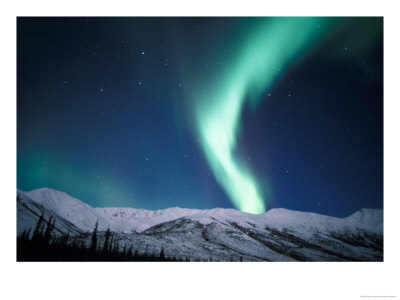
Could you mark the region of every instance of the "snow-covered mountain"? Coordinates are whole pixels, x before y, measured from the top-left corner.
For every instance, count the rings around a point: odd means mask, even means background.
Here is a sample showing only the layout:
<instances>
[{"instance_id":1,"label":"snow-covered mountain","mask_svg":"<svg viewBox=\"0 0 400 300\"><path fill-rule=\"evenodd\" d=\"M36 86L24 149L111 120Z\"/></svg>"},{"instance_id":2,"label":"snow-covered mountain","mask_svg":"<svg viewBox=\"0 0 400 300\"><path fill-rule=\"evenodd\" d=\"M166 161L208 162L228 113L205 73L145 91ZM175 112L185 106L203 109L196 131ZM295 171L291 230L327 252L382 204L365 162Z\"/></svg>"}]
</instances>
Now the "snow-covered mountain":
<instances>
[{"instance_id":1,"label":"snow-covered mountain","mask_svg":"<svg viewBox=\"0 0 400 300\"><path fill-rule=\"evenodd\" d=\"M27 192L18 191L18 232L35 225L39 214L34 217L27 218L26 206L36 206L38 210L43 209L70 224L82 232L93 230L95 222L99 220L99 230L103 231L108 228L117 234L121 244L133 245L136 250L156 252L163 248L167 255L184 258L207 259L211 257L220 260L232 259L278 261L303 260L332 261L351 260L383 260L383 211L374 209L363 209L346 218L339 218L316 214L282 209L272 209L263 214L256 215L245 213L232 209L224 209L220 208L205 210L177 208L177 207L156 211L128 208L94 208L62 192L46 188Z\"/></svg>"},{"instance_id":2,"label":"snow-covered mountain","mask_svg":"<svg viewBox=\"0 0 400 300\"><path fill-rule=\"evenodd\" d=\"M31 234L38 221L39 217L43 214L44 220L49 220L50 216L55 217L56 224L55 231L59 234L64 234L68 232L74 235L80 235L83 231L67 219L62 217L56 213L51 209L33 200L22 192L18 191L17 204L17 234L21 233L25 230L31 229Z\"/></svg>"}]
</instances>

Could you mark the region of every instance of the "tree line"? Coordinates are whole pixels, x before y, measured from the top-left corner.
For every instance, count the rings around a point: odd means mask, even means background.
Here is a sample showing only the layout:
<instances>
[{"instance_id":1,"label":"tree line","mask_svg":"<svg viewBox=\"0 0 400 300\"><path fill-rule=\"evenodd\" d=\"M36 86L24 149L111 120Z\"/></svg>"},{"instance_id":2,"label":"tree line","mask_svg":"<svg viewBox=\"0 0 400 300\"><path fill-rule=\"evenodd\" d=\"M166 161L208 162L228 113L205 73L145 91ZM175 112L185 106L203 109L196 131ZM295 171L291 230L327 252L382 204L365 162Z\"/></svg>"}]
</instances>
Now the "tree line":
<instances>
[{"instance_id":1,"label":"tree line","mask_svg":"<svg viewBox=\"0 0 400 300\"><path fill-rule=\"evenodd\" d=\"M221 261L213 257L203 260L186 257L185 259L170 256L166 256L163 248L161 248L158 254L148 252L147 247L144 254L133 249L133 244L129 244L125 243L123 247L120 246L120 241L116 235L108 229L104 232L99 232L97 221L91 233L83 233L79 235L71 235L69 231L67 233L55 234L55 218L51 216L45 221L43 210L32 233L30 228L25 230L17 236L17 261L140 261L144 262L159 261L194 261L198 262L203 261L214 262ZM230 261L243 261L243 257L235 257L231 256ZM98 240L105 240L102 244Z\"/></svg>"},{"instance_id":2,"label":"tree line","mask_svg":"<svg viewBox=\"0 0 400 300\"><path fill-rule=\"evenodd\" d=\"M101 245L99 241L98 221L91 233L82 234L79 236L71 236L69 232L61 234L54 234L55 224L55 219L51 216L45 220L43 211L32 233L31 228L24 230L21 234L17 236L17 261L148 261L185 261L174 257L166 257L163 247L158 254L142 253L133 250L133 245L126 244L121 249L119 241L115 235L108 228L104 235L104 243ZM90 239L90 245L86 245L84 241Z\"/></svg>"}]
</instances>

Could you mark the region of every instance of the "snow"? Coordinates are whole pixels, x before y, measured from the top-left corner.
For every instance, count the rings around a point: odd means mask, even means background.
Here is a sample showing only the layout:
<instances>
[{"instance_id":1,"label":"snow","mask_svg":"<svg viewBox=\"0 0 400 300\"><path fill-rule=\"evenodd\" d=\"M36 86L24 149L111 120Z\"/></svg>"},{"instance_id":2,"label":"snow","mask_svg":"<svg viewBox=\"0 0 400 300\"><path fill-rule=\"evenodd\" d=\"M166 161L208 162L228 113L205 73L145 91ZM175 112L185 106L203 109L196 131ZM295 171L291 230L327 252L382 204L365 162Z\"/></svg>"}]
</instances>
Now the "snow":
<instances>
[{"instance_id":1,"label":"snow","mask_svg":"<svg viewBox=\"0 0 400 300\"><path fill-rule=\"evenodd\" d=\"M18 191L18 233L35 225L42 211L45 211L45 219L55 215L57 227L60 232L68 232L93 231L95 221L99 221L99 230L104 231L108 228L115 233L122 244L133 245L135 249L142 253L146 251L157 253L163 248L166 254L182 258L202 259L206 260L210 258L221 260L231 259L238 260L241 256L246 261L273 260L271 261L320 260L365 260L382 261L381 243L383 231L383 211L376 209L362 209L345 218L339 218L311 213L281 209L272 209L262 214L250 214L231 209L217 208L205 210L174 207L155 211L140 209L115 207L95 208L63 192L47 188L26 192ZM91 242L82 237L85 243Z\"/></svg>"},{"instance_id":2,"label":"snow","mask_svg":"<svg viewBox=\"0 0 400 300\"><path fill-rule=\"evenodd\" d=\"M308 229L316 229L320 232L335 231L340 231L350 228L364 228L378 233L382 231L383 225L383 211L375 209L363 209L358 211L346 218L338 218L307 212L294 211L281 208L271 210L259 215L246 213L233 209L216 208L205 210L174 207L156 211L141 209L114 207L95 208L63 192L47 188L42 188L27 192L18 191L22 194L41 204L85 231L90 231L94 228L94 224L99 220L99 230L106 230L130 232L134 231L141 232L155 225L185 217L203 224L210 224L217 221L224 223L236 223L242 226L254 226L258 228L269 226L276 228L287 228L296 230L307 234Z\"/></svg>"},{"instance_id":3,"label":"snow","mask_svg":"<svg viewBox=\"0 0 400 300\"><path fill-rule=\"evenodd\" d=\"M69 232L72 234L80 234L82 231L71 223L64 219L60 217L51 210L50 210L38 203L33 201L23 193L20 191L18 191L17 212L17 233L18 235L24 231L30 229L32 233L42 213L45 221L49 220L50 216L54 217L57 224L56 229L59 233L65 233Z\"/></svg>"},{"instance_id":4,"label":"snow","mask_svg":"<svg viewBox=\"0 0 400 300\"><path fill-rule=\"evenodd\" d=\"M94 208L83 202L77 199L72 197L66 193L48 188L42 188L26 192L21 192L26 196L49 209L53 211L58 215L74 224L79 228L85 231L92 231L97 220L99 221L99 228L104 229L108 224L107 220L105 220L95 212Z\"/></svg>"}]
</instances>

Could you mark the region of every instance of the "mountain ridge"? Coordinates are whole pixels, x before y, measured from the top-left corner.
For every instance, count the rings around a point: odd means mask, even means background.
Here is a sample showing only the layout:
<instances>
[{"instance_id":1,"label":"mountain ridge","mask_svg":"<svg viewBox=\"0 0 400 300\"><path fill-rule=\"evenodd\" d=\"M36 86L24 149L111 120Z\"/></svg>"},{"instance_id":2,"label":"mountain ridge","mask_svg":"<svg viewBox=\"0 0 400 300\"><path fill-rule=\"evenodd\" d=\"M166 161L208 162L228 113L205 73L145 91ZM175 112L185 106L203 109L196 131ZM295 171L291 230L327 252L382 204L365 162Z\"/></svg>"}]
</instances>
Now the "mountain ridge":
<instances>
[{"instance_id":1,"label":"mountain ridge","mask_svg":"<svg viewBox=\"0 0 400 300\"><path fill-rule=\"evenodd\" d=\"M17 190L35 201L51 209L62 217L72 222L81 229L91 231L96 221L99 221L99 225L103 230L107 226L114 230L123 229L122 225L130 226L140 231L144 230L163 221L168 221L186 216L191 216L197 219L203 219L205 223L207 217L226 217L226 215L242 218L247 216L253 219L259 220L264 219L275 223L275 225L286 225L290 223L298 225L307 225L317 218L324 218L325 221L346 223L357 222L364 227L368 227L373 230L376 226L379 232L383 223L383 211L380 209L374 209L364 208L357 211L347 217L341 218L309 212L296 211L283 208L273 208L261 214L252 214L243 212L230 208L196 209L174 207L157 210L150 210L127 207L93 207L78 199L71 196L67 193L49 188L41 188L30 191ZM136 223L131 219L137 219Z\"/></svg>"},{"instance_id":2,"label":"mountain ridge","mask_svg":"<svg viewBox=\"0 0 400 300\"><path fill-rule=\"evenodd\" d=\"M211 259L221 261L233 260L256 261L383 261L383 211L374 209L362 209L345 218L332 217L313 213L301 212L284 209L272 209L262 214L256 215L245 213L232 209L217 208L205 210L181 208L177 207L154 211L130 208L94 208L62 192L49 189L41 189L28 192L18 191L17 233L29 228L33 229L41 213L44 213L46 221L52 215L56 220L56 229L61 233L70 232L78 242L90 246L90 236L96 222L99 221L98 241L101 245L105 240L105 230L110 228L121 249L129 245L139 253L150 253L159 254L163 248L167 257L175 257L180 259L203 260Z\"/></svg>"}]
</instances>

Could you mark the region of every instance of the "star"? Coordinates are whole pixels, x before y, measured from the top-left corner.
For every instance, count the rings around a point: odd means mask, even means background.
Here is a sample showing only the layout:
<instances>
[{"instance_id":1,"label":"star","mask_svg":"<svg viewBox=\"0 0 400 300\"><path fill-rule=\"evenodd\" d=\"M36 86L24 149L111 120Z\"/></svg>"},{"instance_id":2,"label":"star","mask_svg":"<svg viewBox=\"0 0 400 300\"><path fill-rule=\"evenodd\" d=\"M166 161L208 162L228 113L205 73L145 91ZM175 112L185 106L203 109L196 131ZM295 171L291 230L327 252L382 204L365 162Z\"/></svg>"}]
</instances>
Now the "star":
<instances>
[{"instance_id":1,"label":"star","mask_svg":"<svg viewBox=\"0 0 400 300\"><path fill-rule=\"evenodd\" d=\"M146 53L143 51L141 51L141 54L144 55Z\"/></svg>"}]
</instances>

